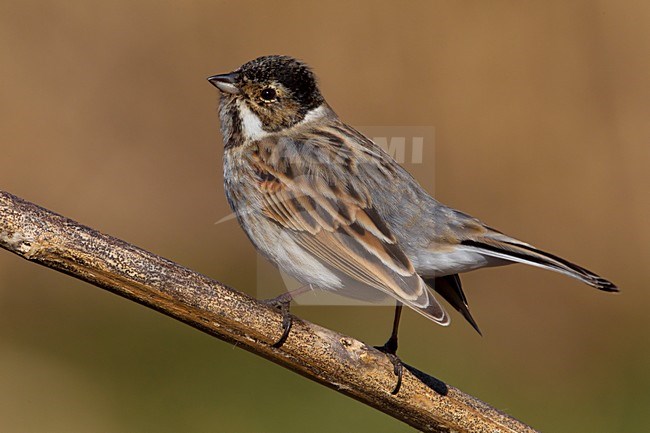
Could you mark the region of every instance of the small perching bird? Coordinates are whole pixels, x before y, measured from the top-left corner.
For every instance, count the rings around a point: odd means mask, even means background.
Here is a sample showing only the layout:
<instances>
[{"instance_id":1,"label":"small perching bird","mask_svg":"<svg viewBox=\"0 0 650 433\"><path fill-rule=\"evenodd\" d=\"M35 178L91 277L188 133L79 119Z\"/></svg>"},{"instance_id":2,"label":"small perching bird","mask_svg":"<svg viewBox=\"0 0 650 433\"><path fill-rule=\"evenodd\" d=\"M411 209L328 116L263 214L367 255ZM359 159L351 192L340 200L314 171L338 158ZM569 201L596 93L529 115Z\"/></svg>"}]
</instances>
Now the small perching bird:
<instances>
[{"instance_id":1,"label":"small perching bird","mask_svg":"<svg viewBox=\"0 0 650 433\"><path fill-rule=\"evenodd\" d=\"M492 229L475 218L441 204L429 195L410 174L370 139L340 120L321 95L314 75L307 65L288 56L265 56L248 62L233 72L207 78L221 93L219 114L224 142L224 179L227 198L240 224L259 252L278 267L305 284L367 300L390 296L397 302L393 333L382 349L389 354L401 378L401 364L396 356L399 319L402 303L440 325L449 325L450 318L432 291L437 292L479 332L479 328L470 313L458 274L483 267L522 263L562 273L603 291L619 291L614 284L577 265ZM291 323L286 319L284 339Z\"/></svg>"}]
</instances>

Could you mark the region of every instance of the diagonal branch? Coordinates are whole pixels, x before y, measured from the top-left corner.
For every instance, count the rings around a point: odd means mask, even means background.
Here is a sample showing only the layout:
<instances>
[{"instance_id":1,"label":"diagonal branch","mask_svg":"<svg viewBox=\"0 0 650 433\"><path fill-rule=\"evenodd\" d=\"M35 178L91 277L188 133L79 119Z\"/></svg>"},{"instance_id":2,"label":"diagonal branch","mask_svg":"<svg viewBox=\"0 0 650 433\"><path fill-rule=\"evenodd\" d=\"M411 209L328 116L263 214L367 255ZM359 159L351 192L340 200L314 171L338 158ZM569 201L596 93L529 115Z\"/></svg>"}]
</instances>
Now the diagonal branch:
<instances>
[{"instance_id":1,"label":"diagonal branch","mask_svg":"<svg viewBox=\"0 0 650 433\"><path fill-rule=\"evenodd\" d=\"M70 275L156 310L225 341L232 343L379 410L422 431L435 432L534 432L531 428L482 402L410 366L405 372L402 386L397 396L390 395L395 383L392 364L381 352L355 339L305 321L295 318L289 337L280 348L271 347L281 334L281 314L256 300L207 277L120 240L101 233L0 190L0 246L29 260Z\"/></svg>"}]
</instances>

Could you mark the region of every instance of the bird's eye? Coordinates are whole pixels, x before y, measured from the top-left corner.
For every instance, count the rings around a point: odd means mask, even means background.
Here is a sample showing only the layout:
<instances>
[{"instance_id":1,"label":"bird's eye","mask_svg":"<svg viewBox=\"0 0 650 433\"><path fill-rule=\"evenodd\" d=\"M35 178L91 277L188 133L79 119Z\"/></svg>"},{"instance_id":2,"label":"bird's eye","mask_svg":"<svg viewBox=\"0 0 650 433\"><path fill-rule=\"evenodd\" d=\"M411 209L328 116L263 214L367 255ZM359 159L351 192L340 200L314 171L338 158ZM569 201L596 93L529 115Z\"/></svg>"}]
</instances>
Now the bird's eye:
<instances>
[{"instance_id":1,"label":"bird's eye","mask_svg":"<svg viewBox=\"0 0 650 433\"><path fill-rule=\"evenodd\" d=\"M269 102L273 101L276 97L276 90L272 88L268 87L262 90L260 95L263 100Z\"/></svg>"}]
</instances>

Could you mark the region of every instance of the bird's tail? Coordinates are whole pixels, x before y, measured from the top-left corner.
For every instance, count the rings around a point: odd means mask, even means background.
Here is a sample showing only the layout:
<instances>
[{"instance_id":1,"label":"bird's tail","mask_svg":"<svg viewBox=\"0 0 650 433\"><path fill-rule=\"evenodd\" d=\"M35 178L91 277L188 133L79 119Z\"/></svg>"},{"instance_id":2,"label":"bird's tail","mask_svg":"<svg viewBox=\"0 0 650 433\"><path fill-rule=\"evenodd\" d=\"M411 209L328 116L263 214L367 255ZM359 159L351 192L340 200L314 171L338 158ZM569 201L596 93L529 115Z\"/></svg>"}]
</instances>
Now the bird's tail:
<instances>
[{"instance_id":1,"label":"bird's tail","mask_svg":"<svg viewBox=\"0 0 650 433\"><path fill-rule=\"evenodd\" d=\"M461 244L484 255L506 260L530 265L559 272L582 281L587 284L598 289L609 292L619 292L618 288L611 282L586 269L557 256L538 249L525 243L498 233L495 237L485 236L479 238L462 240Z\"/></svg>"},{"instance_id":2,"label":"bird's tail","mask_svg":"<svg viewBox=\"0 0 650 433\"><path fill-rule=\"evenodd\" d=\"M425 283L439 294L453 307L462 314L462 315L481 336L482 334L476 322L470 313L468 303L462 288L460 278L457 274L440 277L430 278L424 278Z\"/></svg>"}]
</instances>

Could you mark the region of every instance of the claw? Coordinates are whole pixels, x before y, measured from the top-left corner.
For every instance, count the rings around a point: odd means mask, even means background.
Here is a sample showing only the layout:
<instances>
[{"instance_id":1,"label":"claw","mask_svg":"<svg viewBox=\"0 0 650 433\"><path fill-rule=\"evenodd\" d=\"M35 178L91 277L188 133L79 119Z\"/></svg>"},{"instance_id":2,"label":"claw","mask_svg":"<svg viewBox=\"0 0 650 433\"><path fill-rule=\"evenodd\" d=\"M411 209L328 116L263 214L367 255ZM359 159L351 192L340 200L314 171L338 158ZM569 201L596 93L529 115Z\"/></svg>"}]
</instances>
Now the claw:
<instances>
[{"instance_id":1,"label":"claw","mask_svg":"<svg viewBox=\"0 0 650 433\"><path fill-rule=\"evenodd\" d=\"M292 317L290 313L290 305L292 298L291 293L285 293L273 299L261 301L265 304L279 310L282 315L282 336L275 342L271 346L275 348L278 348L282 346L288 337L292 326Z\"/></svg>"},{"instance_id":2,"label":"claw","mask_svg":"<svg viewBox=\"0 0 650 433\"><path fill-rule=\"evenodd\" d=\"M394 369L394 373L397 378L397 382L391 394L394 395L398 394L401 387L404 365L401 360L396 354L396 343L395 345L391 338L387 343L382 346L375 346L376 349L387 355L387 356L393 365Z\"/></svg>"}]
</instances>

